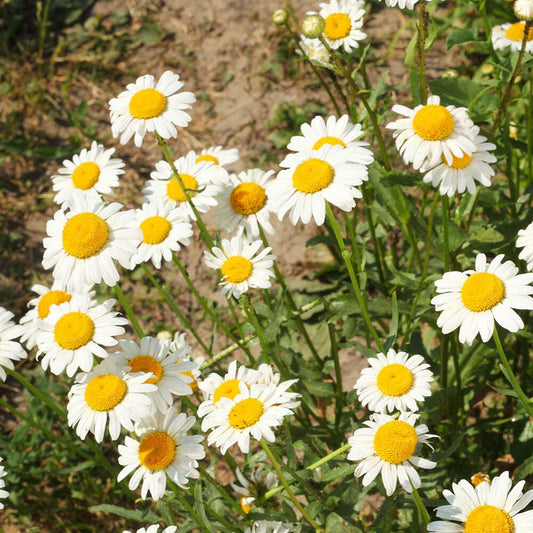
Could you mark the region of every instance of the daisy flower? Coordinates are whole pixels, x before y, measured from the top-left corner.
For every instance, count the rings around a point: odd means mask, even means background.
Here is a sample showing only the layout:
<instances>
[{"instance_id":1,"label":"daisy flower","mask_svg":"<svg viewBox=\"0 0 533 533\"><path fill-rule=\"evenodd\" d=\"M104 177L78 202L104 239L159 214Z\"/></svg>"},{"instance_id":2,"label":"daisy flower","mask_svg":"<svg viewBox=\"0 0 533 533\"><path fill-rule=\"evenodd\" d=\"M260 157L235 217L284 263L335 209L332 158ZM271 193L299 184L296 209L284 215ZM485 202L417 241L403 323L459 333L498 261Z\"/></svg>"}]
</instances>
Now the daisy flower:
<instances>
[{"instance_id":1,"label":"daisy flower","mask_svg":"<svg viewBox=\"0 0 533 533\"><path fill-rule=\"evenodd\" d=\"M249 452L250 435L258 440L264 439L270 442L276 440L272 428L281 425L284 417L293 414L292 408L287 407L287 400L275 385L269 386L254 384L248 389L244 388L232 399L225 397L220 398L215 410L206 415L202 423L202 430L212 430L208 437L208 445L215 444L223 455L233 444L237 444L243 453Z\"/></svg>"},{"instance_id":2,"label":"daisy flower","mask_svg":"<svg viewBox=\"0 0 533 533\"><path fill-rule=\"evenodd\" d=\"M3 499L7 498L9 496L9 492L5 490L5 482L2 478L6 476L7 474L3 465L0 465L0 498ZM0 509L4 509L4 505L1 501L0 504ZM0 457L0 461L1 463L4 459Z\"/></svg>"},{"instance_id":3,"label":"daisy flower","mask_svg":"<svg viewBox=\"0 0 533 533\"><path fill-rule=\"evenodd\" d=\"M179 251L182 245L187 246L193 233L191 224L184 219L183 211L172 202L156 197L153 201L144 203L141 208L136 210L136 222L143 234L143 238L137 250L133 255L131 261L134 266L151 260L155 268L160 268L162 259L168 262L172 260L173 252Z\"/></svg>"},{"instance_id":4,"label":"daisy flower","mask_svg":"<svg viewBox=\"0 0 533 533\"><path fill-rule=\"evenodd\" d=\"M111 356L118 367L129 367L129 372L133 374L140 372L151 375L145 382L154 384L158 388L149 394L155 408L165 414L174 401L173 395L188 395L192 393L189 383L193 380L184 373L197 367L194 362L178 361L174 354L169 351L170 341L159 340L153 337L147 336L141 339L140 343L124 340L118 342L122 351L113 353Z\"/></svg>"},{"instance_id":5,"label":"daisy flower","mask_svg":"<svg viewBox=\"0 0 533 533\"><path fill-rule=\"evenodd\" d=\"M321 41L317 38L312 39L304 36L300 37L300 46L303 52L308 59L316 63L320 66L328 66L330 63L330 56L329 52ZM298 48L297 53L301 53Z\"/></svg>"},{"instance_id":6,"label":"daisy flower","mask_svg":"<svg viewBox=\"0 0 533 533\"><path fill-rule=\"evenodd\" d=\"M447 106L440 105L440 96L429 96L427 105L419 105L412 110L400 104L393 106L392 110L405 117L390 123L386 127L393 130L396 145L406 164L412 163L414 168L418 169L423 166L428 168L438 164L443 157L449 165L453 163L453 157L462 158L465 154L471 156L476 149L476 145L473 140L473 123L468 116L467 109L463 107L457 108L451 105Z\"/></svg>"},{"instance_id":7,"label":"daisy flower","mask_svg":"<svg viewBox=\"0 0 533 533\"><path fill-rule=\"evenodd\" d=\"M495 163L498 159L489 151L497 149L495 144L485 142L487 139L479 134L479 127L475 126L472 129L473 140L475 148L471 155L464 153L460 158L452 154L452 161L449 165L447 161L443 155L440 164L427 172L423 179L424 183L431 183L435 187L439 187L440 194L452 197L456 192L463 193L467 190L471 194L475 194L476 190L475 180L488 188L491 184L491 178L496 173L489 165L489 163Z\"/></svg>"},{"instance_id":8,"label":"daisy flower","mask_svg":"<svg viewBox=\"0 0 533 533\"><path fill-rule=\"evenodd\" d=\"M389 349L386 355L382 353L378 353L376 358L368 358L370 367L362 370L361 375L354 387L362 406L367 406L370 410L383 413L387 411L418 411L417 401L423 401L425 396L431 396L430 383L433 379L432 373L421 355L410 356L405 352Z\"/></svg>"},{"instance_id":9,"label":"daisy flower","mask_svg":"<svg viewBox=\"0 0 533 533\"><path fill-rule=\"evenodd\" d=\"M249 242L242 237L236 236L229 241L223 238L221 248L213 247L210 252L204 251L204 259L207 266L221 271L222 281L218 284L222 285L222 293L229 298L233 297L238 298L251 288L268 289L271 285L270 278L275 276L271 268L276 257L270 254L272 248L268 247L258 253L262 244L260 240Z\"/></svg>"},{"instance_id":10,"label":"daisy flower","mask_svg":"<svg viewBox=\"0 0 533 533\"><path fill-rule=\"evenodd\" d=\"M288 211L290 222L295 225L300 219L306 225L313 217L317 225L322 225L325 219L326 201L345 211L350 211L355 205L355 199L363 197L358 187L368 180L368 170L366 166L372 162L371 156L355 164L350 159L350 153L341 146L325 144L317 150L304 151L288 155L279 165L284 169L279 172L276 179L267 187L267 194L270 204L270 209L275 212L280 221Z\"/></svg>"},{"instance_id":11,"label":"daisy flower","mask_svg":"<svg viewBox=\"0 0 533 533\"><path fill-rule=\"evenodd\" d=\"M96 442L102 442L107 424L109 423L109 434L112 440L117 440L120 435L121 427L133 432L133 422L148 416L153 407L149 393L156 391L156 386L146 382L146 376L142 373L133 375L115 366L111 358L107 358L87 373L83 372L78 373L74 384L71 388L68 395L67 416L68 425L76 428L77 435L83 440L89 432L94 434Z\"/></svg>"},{"instance_id":12,"label":"daisy flower","mask_svg":"<svg viewBox=\"0 0 533 533\"><path fill-rule=\"evenodd\" d=\"M64 207L70 202L73 191L79 191L86 196L113 193L112 189L119 185L119 175L124 174L124 162L118 158L111 158L116 149L112 148L105 150L103 145L93 141L89 150L85 148L78 154L73 156L72 160L63 160L63 167L58 170L58 175L52 176L53 190L57 192L54 201Z\"/></svg>"},{"instance_id":13,"label":"daisy flower","mask_svg":"<svg viewBox=\"0 0 533 533\"><path fill-rule=\"evenodd\" d=\"M135 83L128 84L125 91L109 101L112 135L116 138L120 136L120 143L125 144L134 136L135 146L141 147L146 132L155 132L164 139L177 138L177 127L187 127L191 119L190 115L183 110L191 108L191 104L196 100L194 94L190 92L184 92L178 93L183 86L178 75L170 71L165 71L157 83L152 75L145 75L138 78Z\"/></svg>"},{"instance_id":14,"label":"daisy flower","mask_svg":"<svg viewBox=\"0 0 533 533\"><path fill-rule=\"evenodd\" d=\"M201 213L207 212L209 208L217 204L215 197L221 189L221 185L212 183L211 163L207 161L195 162L195 152L189 152L186 156L179 158L174 164L189 197L197 210ZM148 180L143 191L143 202L151 201L156 198L162 198L169 201L176 207L180 206L186 217L195 220L195 215L179 182L168 162L160 161L155 165L156 170L150 173L152 180Z\"/></svg>"},{"instance_id":15,"label":"daisy flower","mask_svg":"<svg viewBox=\"0 0 533 533\"><path fill-rule=\"evenodd\" d=\"M335 50L342 47L346 53L350 53L355 48L359 48L359 42L368 36L360 30L363 24L363 17L365 13L364 2L357 0L332 0L328 3L323 3L319 4L320 8L319 14L323 17L325 24L323 35L330 47Z\"/></svg>"},{"instance_id":16,"label":"daisy flower","mask_svg":"<svg viewBox=\"0 0 533 533\"><path fill-rule=\"evenodd\" d=\"M38 350L37 358L44 353L40 363L45 371L49 368L53 374L58 375L66 370L67 375L71 377L80 369L85 372L90 371L93 366L94 356L104 359L109 355L103 346L113 346L117 344L116 336L121 335L125 332L124 326L129 322L117 312L112 310L115 303L115 299L108 299L100 305L88 295L76 294L70 299L58 305L52 305L46 318L40 322L41 332L37 339Z\"/></svg>"},{"instance_id":17,"label":"daisy flower","mask_svg":"<svg viewBox=\"0 0 533 533\"><path fill-rule=\"evenodd\" d=\"M256 499L256 496L270 490L278 485L278 478L274 472L268 472L265 477L263 468L259 467L256 471L251 474L250 480L246 479L238 467L235 473L240 485L236 483L231 483L232 489L240 495L240 506L247 515L250 511L253 503Z\"/></svg>"},{"instance_id":18,"label":"daisy flower","mask_svg":"<svg viewBox=\"0 0 533 533\"><path fill-rule=\"evenodd\" d=\"M520 481L512 489L512 482L507 471L498 476L494 477L492 482L483 481L475 486L464 479L452 484L452 491L444 490L443 495L449 504L436 507L436 516L445 519L431 522L427 527L428 532L446 533L451 532L457 533L462 532L511 533L528 533L533 530L533 510L521 512L533 499L533 490L521 493L526 481Z\"/></svg>"},{"instance_id":19,"label":"daisy flower","mask_svg":"<svg viewBox=\"0 0 533 533\"><path fill-rule=\"evenodd\" d=\"M252 169L247 171L241 172L237 175L233 174L229 177L229 183L217 197L218 206L213 213L213 220L232 234L237 227L237 235L241 236L245 231L247 237L259 237L259 225L269 234L274 234L274 229L269 221L270 213L266 191L267 186L272 180L273 171L265 171L258 169Z\"/></svg>"},{"instance_id":20,"label":"daisy flower","mask_svg":"<svg viewBox=\"0 0 533 533\"><path fill-rule=\"evenodd\" d=\"M197 435L190 436L186 434L196 421L194 416L187 416L183 413L177 414L174 409L168 409L165 415L156 412L153 416L143 418L142 422L136 425L136 433L140 440L126 436L125 445L118 445L119 457L118 462L123 468L118 475L119 482L126 478L129 474L133 473L128 485L131 490L135 490L142 480L141 495L144 500L150 492L152 499L157 500L164 496L168 476L179 487L186 489L189 478L196 479L200 477L198 470L198 460L205 458L205 451L202 444L203 436Z\"/></svg>"},{"instance_id":21,"label":"daisy flower","mask_svg":"<svg viewBox=\"0 0 533 533\"><path fill-rule=\"evenodd\" d=\"M454 271L445 273L443 277L435 282L437 294L431 301L437 311L441 313L436 323L446 335L459 327L459 342L471 345L478 333L484 343L492 337L495 321L508 331L515 332L524 327L524 323L514 309L533 309L533 298L529 295L533 294L533 274L518 274L518 269L511 260L503 262L503 255L498 255L488 265L485 254L478 254L475 263L475 270L468 270L464 272Z\"/></svg>"},{"instance_id":22,"label":"daisy flower","mask_svg":"<svg viewBox=\"0 0 533 533\"><path fill-rule=\"evenodd\" d=\"M102 281L109 286L115 285L119 279L119 274L114 261L116 260L125 268L129 268L132 254L136 251L138 243L142 240L142 231L132 225L131 213L120 211L122 203L107 203L95 198L84 198L76 193L69 211L57 210L53 220L48 221L46 228L48 236L43 242L44 248L43 267L47 269L54 268L53 273L54 278L62 282L69 291L82 292L86 287Z\"/></svg>"},{"instance_id":23,"label":"daisy flower","mask_svg":"<svg viewBox=\"0 0 533 533\"><path fill-rule=\"evenodd\" d=\"M206 162L210 162L213 166L211 169L212 178L211 178L214 183L225 184L228 180L229 174L226 167L239 160L239 152L237 148L229 149L225 149L221 146L203 148L200 153L195 155L195 163Z\"/></svg>"},{"instance_id":24,"label":"daisy flower","mask_svg":"<svg viewBox=\"0 0 533 533\"><path fill-rule=\"evenodd\" d=\"M435 436L428 433L428 427L423 424L416 426L417 414L402 412L397 418L384 414L373 414L370 420L363 422L367 427L356 430L353 436L347 440L352 447L347 457L350 460L361 461L357 466L354 473L356 477L364 476L362 482L363 486L368 486L380 473L388 496L392 495L396 488L398 482L408 493L412 492L412 486L419 488L421 484L420 476L413 466L428 469L433 469L437 463L415 456L417 444L428 444L427 440Z\"/></svg>"},{"instance_id":25,"label":"daisy flower","mask_svg":"<svg viewBox=\"0 0 533 533\"><path fill-rule=\"evenodd\" d=\"M533 0L515 0L513 7L516 17L524 21L529 21L533 20Z\"/></svg>"},{"instance_id":26,"label":"daisy flower","mask_svg":"<svg viewBox=\"0 0 533 533\"><path fill-rule=\"evenodd\" d=\"M501 25L493 26L491 36L493 47L498 50L504 49L510 47L512 51L520 51L525 32L525 22L523 21L513 23L506 23ZM529 53L533 53L533 28L530 28L528 33L525 51Z\"/></svg>"},{"instance_id":27,"label":"daisy flower","mask_svg":"<svg viewBox=\"0 0 533 533\"><path fill-rule=\"evenodd\" d=\"M241 365L237 369L237 361L235 360L230 363L227 373L223 377L215 373L209 374L206 379L199 383L199 388L202 392L205 400L199 405L197 413L199 417L203 417L215 410L220 399L225 397L226 398L232 399L244 390L249 390L251 386L257 382L261 375L258 371ZM202 430L206 430L202 424Z\"/></svg>"},{"instance_id":28,"label":"daisy flower","mask_svg":"<svg viewBox=\"0 0 533 533\"><path fill-rule=\"evenodd\" d=\"M533 221L524 229L518 230L518 238L515 245L519 248L523 248L519 255L519 258L527 262L527 267L529 271L533 271Z\"/></svg>"},{"instance_id":29,"label":"daisy flower","mask_svg":"<svg viewBox=\"0 0 533 533\"><path fill-rule=\"evenodd\" d=\"M313 118L310 124L305 123L300 127L302 136L293 136L287 146L288 149L297 152L313 150L317 150L324 145L339 145L349 151L350 156L349 161L355 163L361 163L367 165L373 161L373 155L371 151L363 147L369 144L365 142L356 140L364 134L360 124L354 124L349 121L348 115L343 115L338 119L334 116L328 117L326 122L322 116L317 116Z\"/></svg>"},{"instance_id":30,"label":"daisy flower","mask_svg":"<svg viewBox=\"0 0 533 533\"><path fill-rule=\"evenodd\" d=\"M292 533L294 530L294 526L278 521L259 520L254 522L251 528L247 527L244 531L244 533Z\"/></svg>"},{"instance_id":31,"label":"daisy flower","mask_svg":"<svg viewBox=\"0 0 533 533\"><path fill-rule=\"evenodd\" d=\"M400 8L403 9L407 8L408 9L413 10L418 2L418 0L384 0L386 5L389 7L395 7L396 5Z\"/></svg>"},{"instance_id":32,"label":"daisy flower","mask_svg":"<svg viewBox=\"0 0 533 533\"><path fill-rule=\"evenodd\" d=\"M295 399L300 398L300 394L286 391L287 389L298 381L297 379L285 381L281 382L281 374L274 371L272 365L264 363L258 367L259 376L257 382L257 383L269 386L270 385L274 385L278 387L278 391L284 398L284 403L286 407L293 408L297 407L300 403L300 401Z\"/></svg>"},{"instance_id":33,"label":"daisy flower","mask_svg":"<svg viewBox=\"0 0 533 533\"><path fill-rule=\"evenodd\" d=\"M23 326L16 324L12 319L14 314L0 306L0 380L5 381L7 376L4 367L14 370L14 363L26 358L27 354L21 344L14 340L23 335L25 331Z\"/></svg>"},{"instance_id":34,"label":"daisy flower","mask_svg":"<svg viewBox=\"0 0 533 533\"><path fill-rule=\"evenodd\" d=\"M134 533L158 533L158 530L160 526L158 524L154 524L152 525L151 525L146 528L143 527L135 531L137 532ZM175 533L177 530L177 526L169 526L164 529L161 533ZM134 532L127 531L122 532L125 533L132 533Z\"/></svg>"}]
</instances>

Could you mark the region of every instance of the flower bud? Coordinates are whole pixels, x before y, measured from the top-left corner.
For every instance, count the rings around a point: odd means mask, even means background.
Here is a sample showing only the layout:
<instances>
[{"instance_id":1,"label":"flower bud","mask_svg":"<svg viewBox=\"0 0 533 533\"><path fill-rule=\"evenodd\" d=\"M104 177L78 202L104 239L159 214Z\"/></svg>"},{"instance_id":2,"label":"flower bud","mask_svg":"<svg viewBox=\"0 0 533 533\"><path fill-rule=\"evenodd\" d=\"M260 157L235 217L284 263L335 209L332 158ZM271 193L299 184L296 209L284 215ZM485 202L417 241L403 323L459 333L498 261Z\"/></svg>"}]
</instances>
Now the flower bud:
<instances>
[{"instance_id":1,"label":"flower bud","mask_svg":"<svg viewBox=\"0 0 533 533\"><path fill-rule=\"evenodd\" d=\"M516 0L514 4L514 11L517 18L523 21L529 21L533 20L533 0Z\"/></svg>"},{"instance_id":2,"label":"flower bud","mask_svg":"<svg viewBox=\"0 0 533 533\"><path fill-rule=\"evenodd\" d=\"M325 26L325 21L323 17L317 13L313 13L306 16L302 23L302 32L304 36L312 39L317 38L321 36L324 30Z\"/></svg>"},{"instance_id":3,"label":"flower bud","mask_svg":"<svg viewBox=\"0 0 533 533\"><path fill-rule=\"evenodd\" d=\"M286 9L278 9L273 13L272 18L273 22L278 25L283 25L287 22L288 18L288 13Z\"/></svg>"}]
</instances>

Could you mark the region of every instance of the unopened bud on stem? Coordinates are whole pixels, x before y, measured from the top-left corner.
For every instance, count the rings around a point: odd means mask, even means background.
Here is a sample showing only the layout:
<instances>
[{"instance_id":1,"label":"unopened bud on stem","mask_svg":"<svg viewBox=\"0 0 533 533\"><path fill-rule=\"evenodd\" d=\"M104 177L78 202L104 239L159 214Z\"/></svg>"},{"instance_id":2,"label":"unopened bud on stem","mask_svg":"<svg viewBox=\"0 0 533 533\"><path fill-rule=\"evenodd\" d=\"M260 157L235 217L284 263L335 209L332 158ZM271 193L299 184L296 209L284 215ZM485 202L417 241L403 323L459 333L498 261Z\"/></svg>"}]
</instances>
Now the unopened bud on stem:
<instances>
[{"instance_id":1,"label":"unopened bud on stem","mask_svg":"<svg viewBox=\"0 0 533 533\"><path fill-rule=\"evenodd\" d=\"M288 13L286 9L278 9L273 13L272 18L273 22L278 25L283 25L287 22L288 18Z\"/></svg>"},{"instance_id":2,"label":"unopened bud on stem","mask_svg":"<svg viewBox=\"0 0 533 533\"><path fill-rule=\"evenodd\" d=\"M319 14L315 13L306 16L303 21L301 29L304 36L312 39L320 37L323 33L325 26L325 21L323 17Z\"/></svg>"}]
</instances>

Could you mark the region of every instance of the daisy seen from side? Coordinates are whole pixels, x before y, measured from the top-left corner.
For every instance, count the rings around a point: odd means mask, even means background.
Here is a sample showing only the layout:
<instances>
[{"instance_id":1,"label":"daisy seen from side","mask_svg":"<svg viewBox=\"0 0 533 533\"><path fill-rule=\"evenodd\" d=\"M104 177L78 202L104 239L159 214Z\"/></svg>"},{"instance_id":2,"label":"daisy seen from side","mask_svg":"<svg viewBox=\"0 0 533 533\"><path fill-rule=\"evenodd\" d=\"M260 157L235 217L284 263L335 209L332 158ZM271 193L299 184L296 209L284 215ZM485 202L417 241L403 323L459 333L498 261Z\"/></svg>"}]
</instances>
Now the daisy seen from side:
<instances>
[{"instance_id":1,"label":"daisy seen from side","mask_svg":"<svg viewBox=\"0 0 533 533\"><path fill-rule=\"evenodd\" d=\"M121 211L122 203L107 203L95 198L86 198L75 194L69 211L57 210L53 220L48 221L46 228L48 236L43 242L45 250L42 263L45 269L53 268L53 277L64 284L68 291L82 292L89 286L103 281L108 286L114 286L120 278L115 261L125 268L129 268L132 256L142 238L142 231L132 223L132 213Z\"/></svg>"},{"instance_id":2,"label":"daisy seen from side","mask_svg":"<svg viewBox=\"0 0 533 533\"><path fill-rule=\"evenodd\" d=\"M375 412L418 411L418 403L431 394L430 384L433 379L433 375L423 357L417 354L410 356L406 352L389 349L387 354L379 353L374 357L368 359L369 367L362 370L361 375L354 387L357 392L358 398L362 405Z\"/></svg>"},{"instance_id":3,"label":"daisy seen from side","mask_svg":"<svg viewBox=\"0 0 533 533\"><path fill-rule=\"evenodd\" d=\"M202 423L202 429L209 430L208 445L215 444L223 455L232 445L237 444L243 453L248 453L250 444L250 436L259 441L263 438L267 441L272 442L276 439L272 429L282 424L285 416L290 416L294 411L287 406L287 398L273 385L268 386L254 383L249 389L244 388L232 399L225 397L220 398L215 409L206 415Z\"/></svg>"},{"instance_id":4,"label":"daisy seen from side","mask_svg":"<svg viewBox=\"0 0 533 533\"><path fill-rule=\"evenodd\" d=\"M249 290L255 288L266 289L272 286L270 278L275 277L272 268L275 256L271 254L271 247L259 251L263 244L260 240L250 242L244 237L235 236L231 240L223 239L220 247L213 247L210 252L204 251L204 261L208 267L220 270L222 280L219 284L222 288L222 292L228 298L234 297L238 298Z\"/></svg>"},{"instance_id":5,"label":"daisy seen from side","mask_svg":"<svg viewBox=\"0 0 533 533\"><path fill-rule=\"evenodd\" d=\"M183 110L191 109L191 105L196 100L194 94L190 92L179 92L183 85L178 74L166 70L156 83L154 76L148 74L137 78L136 82L128 84L125 91L109 101L112 135L116 138L120 137L120 144L126 144L133 136L136 147L141 147L146 132L155 132L164 139L176 138L178 133L176 127L187 127L191 119L190 115Z\"/></svg>"},{"instance_id":6,"label":"daisy seen from side","mask_svg":"<svg viewBox=\"0 0 533 533\"><path fill-rule=\"evenodd\" d=\"M342 47L346 53L350 53L354 49L359 48L359 43L367 37L367 34L361 31L363 24L363 17L365 13L364 3L358 0L332 0L328 3L319 3L320 9L319 13L323 18L325 22L325 26L323 31L323 35L331 49L336 50Z\"/></svg>"},{"instance_id":7,"label":"daisy seen from side","mask_svg":"<svg viewBox=\"0 0 533 533\"><path fill-rule=\"evenodd\" d=\"M317 225L322 225L325 219L326 207L327 202L347 212L355 207L355 199L361 198L362 194L358 187L368 180L368 175L367 162L355 163L351 161L349 151L345 150L342 146L325 144L318 149L289 154L280 164L283 169L278 174L275 180L268 185L267 192L271 210L276 213L280 221L289 211L289 220L295 226L300 219L305 225L313 218Z\"/></svg>"},{"instance_id":8,"label":"daisy seen from side","mask_svg":"<svg viewBox=\"0 0 533 533\"><path fill-rule=\"evenodd\" d=\"M304 54L310 61L319 65L320 66L330 66L330 53L321 41L317 38L312 39L301 35L300 42L300 47ZM298 48L296 53L302 53Z\"/></svg>"},{"instance_id":9,"label":"daisy seen from side","mask_svg":"<svg viewBox=\"0 0 533 533\"><path fill-rule=\"evenodd\" d=\"M265 474L264 469L260 467L252 473L249 480L245 477L239 468L237 467L235 474L240 485L232 482L231 486L236 493L240 495L240 506L247 515L250 511L253 504L256 501L256 497L270 490L278 485L278 478L274 472L269 472Z\"/></svg>"},{"instance_id":10,"label":"daisy seen from side","mask_svg":"<svg viewBox=\"0 0 533 533\"><path fill-rule=\"evenodd\" d=\"M380 474L388 497L392 495L396 489L398 482L406 492L412 492L412 487L419 488L421 484L420 476L414 467L428 469L434 468L436 463L415 455L419 444L426 444L431 447L427 441L435 436L428 433L428 427L424 424L416 425L419 415L413 413L401 412L397 418L386 414L373 414L369 420L364 422L367 427L356 430L353 436L348 439L351 449L347 457L349 460L360 461L356 468L354 473L356 477L363 476L362 483L366 488Z\"/></svg>"},{"instance_id":11,"label":"daisy seen from side","mask_svg":"<svg viewBox=\"0 0 533 533\"><path fill-rule=\"evenodd\" d=\"M466 155L471 156L476 147L473 138L473 123L468 116L466 108L462 107L457 108L452 105L444 106L440 104L440 96L433 95L429 97L426 105L420 105L412 109L402 105L394 105L392 110L404 117L390 123L386 127L393 130L396 146L405 163L413 165L416 170L422 167L428 168L438 164L443 157L449 165L453 164L453 156L460 158Z\"/></svg>"},{"instance_id":12,"label":"daisy seen from side","mask_svg":"<svg viewBox=\"0 0 533 533\"><path fill-rule=\"evenodd\" d=\"M271 235L275 232L270 222L270 212L268 198L266 191L268 184L272 181L273 171L264 171L260 169L252 169L241 172L237 175L233 174L229 176L229 183L217 197L218 205L213 212L214 221L230 233L236 232L237 237L245 234L249 238L256 238L260 235L259 226Z\"/></svg>"},{"instance_id":13,"label":"daisy seen from side","mask_svg":"<svg viewBox=\"0 0 533 533\"><path fill-rule=\"evenodd\" d=\"M513 7L516 17L524 21L529 21L533 20L533 0L515 0Z\"/></svg>"},{"instance_id":14,"label":"daisy seen from side","mask_svg":"<svg viewBox=\"0 0 533 533\"><path fill-rule=\"evenodd\" d=\"M518 230L518 237L515 245L519 248L523 248L519 254L519 258L526 261L528 270L533 272L533 221L524 229Z\"/></svg>"},{"instance_id":15,"label":"daisy seen from side","mask_svg":"<svg viewBox=\"0 0 533 533\"><path fill-rule=\"evenodd\" d=\"M467 191L471 194L476 194L476 181L487 187L491 187L491 179L496 172L489 164L497 162L497 158L490 152L496 149L496 145L487 142L484 136L479 135L479 127L474 126L472 131L475 148L471 155L464 153L460 158L452 154L452 161L450 165L443 155L440 164L428 171L423 178L424 183L430 183L435 187L439 187L439 194L451 197L457 192L461 194ZM421 171L426 171L422 167Z\"/></svg>"},{"instance_id":16,"label":"daisy seen from side","mask_svg":"<svg viewBox=\"0 0 533 533\"><path fill-rule=\"evenodd\" d=\"M151 202L145 202L140 209L136 209L136 223L142 231L143 238L131 260L132 266L151 261L155 268L161 268L161 260L171 261L173 253L179 251L182 246L188 246L193 232L191 224L184 216L183 211L172 202L156 196Z\"/></svg>"},{"instance_id":17,"label":"daisy seen from side","mask_svg":"<svg viewBox=\"0 0 533 533\"><path fill-rule=\"evenodd\" d=\"M27 354L22 345L16 340L24 334L25 330L23 326L17 324L12 320L15 314L0 306L0 378L2 382L5 382L7 376L4 367L14 370L14 363L26 358Z\"/></svg>"},{"instance_id":18,"label":"daisy seen from side","mask_svg":"<svg viewBox=\"0 0 533 533\"><path fill-rule=\"evenodd\" d=\"M49 368L54 375L58 375L65 371L70 378L80 369L84 372L88 372L92 369L94 362L94 356L104 359L109 355L104 347L114 346L118 342L115 337L125 332L124 326L129 322L113 309L115 303L115 299L109 299L99 304L88 295L75 294L70 300L50 307L49 314L40 323L41 332L37 339L38 351L36 356L37 360L42 354L41 365L45 371Z\"/></svg>"},{"instance_id":19,"label":"daisy seen from side","mask_svg":"<svg viewBox=\"0 0 533 533\"><path fill-rule=\"evenodd\" d=\"M194 367L182 372L191 379L188 384L194 394L199 391L199 385L202 372L200 369L205 360L203 356L192 357L192 349L185 339L186 333L175 332L174 337L169 333L168 339L170 340L169 351L177 362L187 362Z\"/></svg>"},{"instance_id":20,"label":"daisy seen from side","mask_svg":"<svg viewBox=\"0 0 533 533\"><path fill-rule=\"evenodd\" d=\"M501 50L509 48L513 51L519 51L521 48L525 33L525 21L519 21L514 23L505 23L501 25L493 26L492 31L491 38L494 49ZM525 51L529 53L533 53L533 28L530 28L528 33Z\"/></svg>"},{"instance_id":21,"label":"daisy seen from side","mask_svg":"<svg viewBox=\"0 0 533 533\"><path fill-rule=\"evenodd\" d=\"M119 176L125 172L122 168L126 165L120 158L111 158L115 151L114 147L106 150L104 146L93 141L89 150L85 148L78 154L74 155L72 160L63 160L63 167L59 169L57 175L52 176L53 190L57 192L54 201L63 207L67 207L71 200L73 191L79 191L86 196L94 195L111 194L114 188L119 185Z\"/></svg>"},{"instance_id":22,"label":"daisy seen from side","mask_svg":"<svg viewBox=\"0 0 533 533\"><path fill-rule=\"evenodd\" d=\"M9 492L5 489L5 482L3 478L7 475L7 473L3 465L0 465L0 499L4 499L8 497L9 496ZM4 504L0 500L0 509L4 509ZM0 462L2 462L4 458L0 457Z\"/></svg>"},{"instance_id":23,"label":"daisy seen from side","mask_svg":"<svg viewBox=\"0 0 533 533\"><path fill-rule=\"evenodd\" d=\"M518 274L518 269L511 260L503 262L503 255L498 255L488 264L485 254L477 254L474 269L463 272L455 271L445 273L442 278L435 282L437 294L431 301L436 311L441 313L437 320L437 324L445 335L459 328L459 342L471 345L478 334L485 343L493 336L495 322L509 331L515 332L524 327L524 323L514 309L533 310L533 298L529 295L533 294L533 273Z\"/></svg>"},{"instance_id":24,"label":"daisy seen from side","mask_svg":"<svg viewBox=\"0 0 533 533\"><path fill-rule=\"evenodd\" d=\"M174 401L174 395L183 396L191 394L192 390L189 384L193 379L184 373L197 367L195 363L179 360L169 351L170 341L160 340L154 337L146 336L141 339L139 344L134 341L123 340L119 342L120 351L110 355L118 367L127 367L127 372L134 374L141 372L145 373L147 383L153 383L157 389L149 394L155 409L165 414Z\"/></svg>"},{"instance_id":25,"label":"daisy seen from side","mask_svg":"<svg viewBox=\"0 0 533 533\"><path fill-rule=\"evenodd\" d=\"M174 163L176 169L191 201L198 212L204 213L217 204L215 196L221 191L221 184L215 184L211 181L212 175L211 168L213 164L208 161L201 161L197 164L194 152L190 152L185 156L177 159ZM143 203L159 198L169 201L176 207L180 207L185 217L195 220L195 214L188 202L187 197L172 169L167 161L162 160L156 164L155 169L150 175L152 179L148 180L143 191Z\"/></svg>"},{"instance_id":26,"label":"daisy seen from side","mask_svg":"<svg viewBox=\"0 0 533 533\"><path fill-rule=\"evenodd\" d=\"M77 435L83 440L90 431L94 435L96 442L102 442L107 427L111 439L116 441L119 437L122 427L129 431L134 431L133 423L149 415L153 408L152 401L148 394L156 390L155 385L146 382L146 377L145 373L132 374L116 366L110 357L97 364L89 373L81 372L77 374L75 382L68 393L67 416L68 425L76 429Z\"/></svg>"},{"instance_id":27,"label":"daisy seen from side","mask_svg":"<svg viewBox=\"0 0 533 533\"><path fill-rule=\"evenodd\" d=\"M195 479L199 478L198 461L205 457L205 451L202 444L203 436L187 434L195 422L195 417L176 412L172 407L165 414L159 413L144 418L140 423L136 424L135 432L139 440L126 436L124 445L119 445L119 464L123 467L118 476L119 483L132 473L128 486L131 490L135 490L142 481L141 496L144 500L149 493L152 499L157 500L164 496L167 482L167 476L180 487L186 490L189 478Z\"/></svg>"},{"instance_id":28,"label":"daisy seen from side","mask_svg":"<svg viewBox=\"0 0 533 533\"><path fill-rule=\"evenodd\" d=\"M481 533L529 533L533 528L533 510L523 511L533 500L533 489L523 493L524 480L518 482L514 487L507 471L493 478L491 482L485 481L475 485L464 479L452 484L452 491L444 489L443 494L449 505L443 505L436 508L436 517L444 519L431 522L427 527L428 532L445 533L451 532L456 533L462 532Z\"/></svg>"}]
</instances>

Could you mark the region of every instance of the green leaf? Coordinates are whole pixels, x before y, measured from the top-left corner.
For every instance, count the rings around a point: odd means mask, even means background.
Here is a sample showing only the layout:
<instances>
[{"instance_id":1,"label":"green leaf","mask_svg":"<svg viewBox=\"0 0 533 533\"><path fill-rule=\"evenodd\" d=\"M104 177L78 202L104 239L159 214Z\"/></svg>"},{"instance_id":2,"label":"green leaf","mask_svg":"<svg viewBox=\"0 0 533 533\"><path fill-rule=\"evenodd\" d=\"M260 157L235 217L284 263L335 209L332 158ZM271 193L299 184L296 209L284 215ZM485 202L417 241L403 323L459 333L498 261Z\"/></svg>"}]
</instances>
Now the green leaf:
<instances>
[{"instance_id":1,"label":"green leaf","mask_svg":"<svg viewBox=\"0 0 533 533\"><path fill-rule=\"evenodd\" d=\"M478 42L473 31L469 29L462 28L458 28L451 31L446 39L446 43L447 51L451 50L455 46L474 42Z\"/></svg>"},{"instance_id":2,"label":"green leaf","mask_svg":"<svg viewBox=\"0 0 533 533\"><path fill-rule=\"evenodd\" d=\"M345 465L338 467L333 468L325 473L320 480L323 483L331 483L336 482L348 476L353 476L356 464L345 464Z\"/></svg>"},{"instance_id":3,"label":"green leaf","mask_svg":"<svg viewBox=\"0 0 533 533\"><path fill-rule=\"evenodd\" d=\"M138 509L134 510L121 507L121 506L110 504L101 504L88 508L92 512L101 512L113 514L121 517L140 522L148 522L155 523L159 521L160 517L152 511L148 509Z\"/></svg>"}]
</instances>

